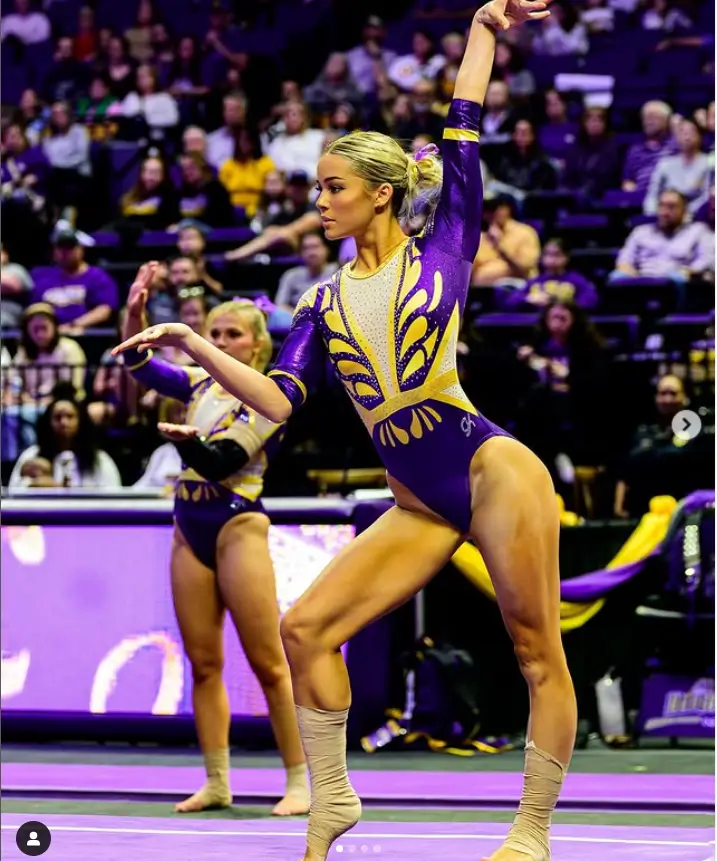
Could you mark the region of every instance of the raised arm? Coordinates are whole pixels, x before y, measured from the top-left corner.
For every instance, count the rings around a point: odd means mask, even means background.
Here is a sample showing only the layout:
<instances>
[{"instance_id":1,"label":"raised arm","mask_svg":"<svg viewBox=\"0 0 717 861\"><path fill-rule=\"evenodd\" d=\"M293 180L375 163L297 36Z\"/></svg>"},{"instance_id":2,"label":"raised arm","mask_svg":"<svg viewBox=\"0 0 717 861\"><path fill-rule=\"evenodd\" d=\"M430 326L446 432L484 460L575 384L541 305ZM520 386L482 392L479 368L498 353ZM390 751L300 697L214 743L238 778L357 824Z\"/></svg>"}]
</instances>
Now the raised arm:
<instances>
[{"instance_id":1,"label":"raised arm","mask_svg":"<svg viewBox=\"0 0 717 861\"><path fill-rule=\"evenodd\" d=\"M480 113L492 71L495 48L495 31L508 29L523 22L547 17L549 13L543 0L492 0L475 14L470 31L465 53L456 80L453 99L446 121L442 145L444 177L441 198L434 217L433 239L448 252L460 254L461 258L472 263L480 245L483 190L478 142Z\"/></svg>"}]
</instances>

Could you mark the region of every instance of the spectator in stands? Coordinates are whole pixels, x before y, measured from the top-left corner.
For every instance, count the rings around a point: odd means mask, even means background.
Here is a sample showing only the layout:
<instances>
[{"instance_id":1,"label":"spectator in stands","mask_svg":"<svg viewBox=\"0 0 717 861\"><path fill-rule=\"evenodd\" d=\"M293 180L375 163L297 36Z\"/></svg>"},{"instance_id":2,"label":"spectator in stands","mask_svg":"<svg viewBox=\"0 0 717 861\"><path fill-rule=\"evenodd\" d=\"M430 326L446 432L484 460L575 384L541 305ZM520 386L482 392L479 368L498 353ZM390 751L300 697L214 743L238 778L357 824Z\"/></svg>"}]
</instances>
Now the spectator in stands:
<instances>
[{"instance_id":1,"label":"spectator in stands","mask_svg":"<svg viewBox=\"0 0 717 861\"><path fill-rule=\"evenodd\" d=\"M90 139L87 129L75 121L69 104L61 101L52 105L50 124L42 142L42 149L51 167L48 185L49 196L58 210L68 207L82 214L89 195L92 169L90 157Z\"/></svg>"},{"instance_id":2,"label":"spectator in stands","mask_svg":"<svg viewBox=\"0 0 717 861\"><path fill-rule=\"evenodd\" d=\"M96 328L108 323L119 306L118 287L112 277L101 268L87 264L84 259L84 251L77 232L67 227L56 232L53 238L55 266L39 267L31 271L34 283L33 302L46 302L54 307L62 334L78 335L88 328Z\"/></svg>"},{"instance_id":3,"label":"spectator in stands","mask_svg":"<svg viewBox=\"0 0 717 861\"><path fill-rule=\"evenodd\" d=\"M179 188L179 198L180 218L185 219L192 219L212 228L228 227L235 223L234 211L226 188L216 177L204 157L196 153L181 155L179 161L181 172L181 184Z\"/></svg>"},{"instance_id":4,"label":"spectator in stands","mask_svg":"<svg viewBox=\"0 0 717 861\"><path fill-rule=\"evenodd\" d=\"M153 55L152 28L156 21L156 16L153 4L150 0L140 0L137 10L136 24L125 32L124 36L128 44L130 57L141 64L151 62Z\"/></svg>"},{"instance_id":5,"label":"spectator in stands","mask_svg":"<svg viewBox=\"0 0 717 861\"><path fill-rule=\"evenodd\" d=\"M191 220L184 220L178 225L177 240L177 249L181 257L189 258L194 262L199 279L213 293L219 295L223 292L223 287L219 279L215 277L214 269L205 257L206 240L205 233L206 229L200 224Z\"/></svg>"},{"instance_id":6,"label":"spectator in stands","mask_svg":"<svg viewBox=\"0 0 717 861\"><path fill-rule=\"evenodd\" d=\"M442 114L446 114L454 93L456 79L466 45L466 39L464 35L458 32L451 32L444 35L441 41L442 52L447 61L435 78L437 99L443 110Z\"/></svg>"},{"instance_id":7,"label":"spectator in stands","mask_svg":"<svg viewBox=\"0 0 717 861\"><path fill-rule=\"evenodd\" d=\"M504 41L499 41L496 45L494 65L492 75L493 79L505 82L508 86L510 94L514 99L525 99L533 95L536 89L535 79L531 71L525 68L525 62L522 52L516 47Z\"/></svg>"},{"instance_id":8,"label":"spectator in stands","mask_svg":"<svg viewBox=\"0 0 717 861\"><path fill-rule=\"evenodd\" d=\"M196 153L204 157L207 162L211 164L208 154L208 137L206 131L198 126L192 125L185 128L182 137L182 154Z\"/></svg>"},{"instance_id":9,"label":"spectator in stands","mask_svg":"<svg viewBox=\"0 0 717 861\"><path fill-rule=\"evenodd\" d=\"M1 23L1 37L3 42L9 38L14 38L23 45L33 45L48 41L51 35L51 25L46 13L39 11L32 11L31 0L14 0L14 12L3 15Z\"/></svg>"},{"instance_id":10,"label":"spectator in stands","mask_svg":"<svg viewBox=\"0 0 717 861\"><path fill-rule=\"evenodd\" d=\"M170 93L159 91L157 73L155 67L148 65L142 65L137 68L136 79L136 89L126 96L119 107L119 113L127 119L139 121L140 125L136 127L134 136L143 136L148 129L153 138L162 139L167 133L178 125L180 117L177 101Z\"/></svg>"},{"instance_id":11,"label":"spectator in stands","mask_svg":"<svg viewBox=\"0 0 717 861\"><path fill-rule=\"evenodd\" d=\"M191 257L180 256L172 260L169 264L158 267L152 286L152 291L147 303L148 316L152 325L168 322L176 322L179 314L179 300L180 294L188 296L188 291L197 289L190 295L212 297L221 292L221 285L213 279L209 282L205 280L195 260Z\"/></svg>"},{"instance_id":12,"label":"spectator in stands","mask_svg":"<svg viewBox=\"0 0 717 861\"><path fill-rule=\"evenodd\" d=\"M714 233L715 231L715 188L714 184L710 190L710 194L707 202L695 213L694 220L704 224Z\"/></svg>"},{"instance_id":13,"label":"spectator in stands","mask_svg":"<svg viewBox=\"0 0 717 861\"><path fill-rule=\"evenodd\" d=\"M0 166L2 182L2 197L3 203L10 200L38 214L44 210L46 193L46 187L50 166L40 146L31 146L21 125L13 123L6 127L3 136L2 162Z\"/></svg>"},{"instance_id":14,"label":"spectator in stands","mask_svg":"<svg viewBox=\"0 0 717 861\"><path fill-rule=\"evenodd\" d=\"M19 323L25 306L33 288L33 281L26 268L18 264L10 262L9 255L3 243L1 250L0 285L0 325L4 328L15 328Z\"/></svg>"},{"instance_id":15,"label":"spectator in stands","mask_svg":"<svg viewBox=\"0 0 717 861\"><path fill-rule=\"evenodd\" d=\"M410 104L408 119L396 123L394 130L395 137L405 140L410 140L419 135L425 135L432 141L441 140L445 119L439 112L441 105L436 99L436 86L434 82L425 79L420 81L415 85L409 98Z\"/></svg>"},{"instance_id":16,"label":"spectator in stands","mask_svg":"<svg viewBox=\"0 0 717 861\"><path fill-rule=\"evenodd\" d=\"M641 21L643 28L647 30L660 30L668 32L672 32L683 29L688 29L692 28L692 22L684 10L679 8L673 0L650 0L649 7L643 14Z\"/></svg>"},{"instance_id":17,"label":"spectator in stands","mask_svg":"<svg viewBox=\"0 0 717 861\"><path fill-rule=\"evenodd\" d=\"M699 109L695 111L694 118L702 133L703 147L704 150L710 152L714 155L715 143L715 101L713 100L708 105L706 109Z\"/></svg>"},{"instance_id":18,"label":"spectator in stands","mask_svg":"<svg viewBox=\"0 0 717 861\"><path fill-rule=\"evenodd\" d=\"M590 201L596 201L609 189L620 188L621 166L619 147L609 128L607 111L600 107L589 107L584 112L577 140L567 153L562 180L563 187L580 193Z\"/></svg>"},{"instance_id":19,"label":"spectator in stands","mask_svg":"<svg viewBox=\"0 0 717 861\"><path fill-rule=\"evenodd\" d=\"M386 33L383 20L377 16L369 16L362 32L362 42L347 53L347 60L350 72L360 91L365 94L375 93L377 86L377 65L385 69L389 68L397 56L395 52L383 48Z\"/></svg>"},{"instance_id":20,"label":"spectator in stands","mask_svg":"<svg viewBox=\"0 0 717 861\"><path fill-rule=\"evenodd\" d=\"M541 21L541 28L533 40L532 47L535 54L540 55L559 56L584 55L589 51L589 43L586 26L579 20L577 7L571 3L553 3L551 7L551 16Z\"/></svg>"},{"instance_id":21,"label":"spectator in stands","mask_svg":"<svg viewBox=\"0 0 717 861\"><path fill-rule=\"evenodd\" d=\"M586 0L586 8L580 12L580 20L589 33L605 33L614 31L615 17L615 10L607 0Z\"/></svg>"},{"instance_id":22,"label":"spectator in stands","mask_svg":"<svg viewBox=\"0 0 717 861\"><path fill-rule=\"evenodd\" d=\"M208 313L210 309L204 287L200 284L183 288L177 292L177 313L176 320L188 326L194 331L200 334L204 333ZM191 358L181 350L171 347L160 348L162 358L174 364L183 365L191 365L195 364Z\"/></svg>"},{"instance_id":23,"label":"spectator in stands","mask_svg":"<svg viewBox=\"0 0 717 861\"><path fill-rule=\"evenodd\" d=\"M642 126L644 137L643 141L633 144L628 150L624 165L622 187L624 191L637 192L644 198L647 193L651 177L658 162L663 156L674 153L675 146L670 129L672 114L672 109L667 103L660 101L649 101L643 105L641 112Z\"/></svg>"},{"instance_id":24,"label":"spectator in stands","mask_svg":"<svg viewBox=\"0 0 717 861\"><path fill-rule=\"evenodd\" d=\"M702 223L688 221L686 200L678 191L668 190L660 193L655 224L641 225L632 230L618 256L616 269L610 276L611 280L627 277L666 278L682 281L694 277L714 277L715 240L714 233Z\"/></svg>"},{"instance_id":25,"label":"spectator in stands","mask_svg":"<svg viewBox=\"0 0 717 861\"><path fill-rule=\"evenodd\" d=\"M0 273L2 292L0 319L0 325L4 328L13 328L18 325L29 296L33 287L32 278L25 267L10 261L10 257L5 244L0 245L1 260Z\"/></svg>"},{"instance_id":26,"label":"spectator in stands","mask_svg":"<svg viewBox=\"0 0 717 861\"><path fill-rule=\"evenodd\" d=\"M553 166L541 151L532 122L526 119L520 119L515 124L511 143L505 147L503 154L495 166L494 175L497 180L507 185L525 192L553 190L557 187L557 173Z\"/></svg>"},{"instance_id":27,"label":"spectator in stands","mask_svg":"<svg viewBox=\"0 0 717 861\"><path fill-rule=\"evenodd\" d=\"M97 56L99 47L99 42L98 33L95 24L95 14L92 6L84 6L79 10L77 31L74 37L73 44L73 53L76 60L83 62L91 62L95 60Z\"/></svg>"},{"instance_id":28,"label":"spectator in stands","mask_svg":"<svg viewBox=\"0 0 717 861\"><path fill-rule=\"evenodd\" d=\"M222 164L219 173L219 180L228 191L232 206L243 208L247 218L252 219L257 211L267 178L276 168L270 157L263 154L259 137L254 131L244 128L237 133L234 151L231 157Z\"/></svg>"},{"instance_id":29,"label":"spectator in stands","mask_svg":"<svg viewBox=\"0 0 717 861\"><path fill-rule=\"evenodd\" d=\"M156 156L151 156L142 162L138 179L132 187L120 200L121 223L114 226L120 232L126 232L128 227L133 229L134 238L139 238L142 230L165 230L180 221L179 195L170 181L163 160Z\"/></svg>"},{"instance_id":30,"label":"spectator in stands","mask_svg":"<svg viewBox=\"0 0 717 861\"><path fill-rule=\"evenodd\" d=\"M202 82L201 69L201 61L196 41L193 37L183 37L179 43L176 57L168 73L168 78L167 82L169 91L179 102L182 116L193 117L197 110L196 98L206 95L209 91L207 86Z\"/></svg>"},{"instance_id":31,"label":"spectator in stands","mask_svg":"<svg viewBox=\"0 0 717 861\"><path fill-rule=\"evenodd\" d=\"M324 136L320 130L310 127L307 107L301 103L291 103L286 108L283 119L284 131L274 138L267 149L267 154L279 170L287 174L297 171L303 171L314 181L316 168L323 148Z\"/></svg>"},{"instance_id":32,"label":"spectator in stands","mask_svg":"<svg viewBox=\"0 0 717 861\"><path fill-rule=\"evenodd\" d=\"M241 93L235 92L225 96L223 100L223 126L209 134L207 140L207 160L217 171L227 161L233 157L236 145L237 134L246 126L246 118L247 104L246 99Z\"/></svg>"},{"instance_id":33,"label":"spectator in stands","mask_svg":"<svg viewBox=\"0 0 717 861\"><path fill-rule=\"evenodd\" d=\"M45 407L50 402L55 385L62 380L71 382L81 400L84 396L84 384L87 361L83 350L75 340L60 334L55 309L47 303L41 302L29 306L22 316L20 344L12 362L12 370L10 376L10 388L14 395L13 402Z\"/></svg>"},{"instance_id":34,"label":"spectator in stands","mask_svg":"<svg viewBox=\"0 0 717 861\"><path fill-rule=\"evenodd\" d=\"M91 81L88 96L79 98L75 107L76 118L84 123L93 141L103 141L115 134L117 130L116 123L111 122L110 118L118 102L115 96L111 92L108 79L101 75L97 75Z\"/></svg>"},{"instance_id":35,"label":"spectator in stands","mask_svg":"<svg viewBox=\"0 0 717 861\"><path fill-rule=\"evenodd\" d=\"M652 174L644 204L645 214L654 214L657 210L660 194L668 188L677 191L685 198L689 212L694 213L706 202L710 188L714 182L713 173L708 156L701 151L702 141L699 129L693 121L683 118L679 123L676 136L678 155L665 155L660 158Z\"/></svg>"},{"instance_id":36,"label":"spectator in stands","mask_svg":"<svg viewBox=\"0 0 717 861\"><path fill-rule=\"evenodd\" d=\"M564 167L565 158L577 139L579 127L568 118L568 107L563 95L554 88L545 92L544 97L544 109L547 122L541 125L539 129L539 141L546 155Z\"/></svg>"},{"instance_id":37,"label":"spectator in stands","mask_svg":"<svg viewBox=\"0 0 717 861\"><path fill-rule=\"evenodd\" d=\"M592 308L597 304L598 298L595 286L582 275L569 269L570 258L561 239L551 239L544 245L540 263L540 274L528 280L522 289L512 291L506 295L505 301L501 303L505 309L511 308L532 309L545 306L554 301L571 302L582 308Z\"/></svg>"},{"instance_id":38,"label":"spectator in stands","mask_svg":"<svg viewBox=\"0 0 717 861\"><path fill-rule=\"evenodd\" d=\"M170 37L166 27L163 23L159 22L153 25L151 29L152 61L157 67L159 76L161 81L166 81L168 77L176 56L175 46Z\"/></svg>"},{"instance_id":39,"label":"spectator in stands","mask_svg":"<svg viewBox=\"0 0 717 861\"><path fill-rule=\"evenodd\" d=\"M36 443L36 425L38 417L51 400L54 387L63 380L75 386L79 398L83 398L86 358L82 349L76 341L60 334L54 309L46 303L37 303L27 308L22 318L20 344L11 364L2 412L3 459L14 460L20 450Z\"/></svg>"},{"instance_id":40,"label":"spectator in stands","mask_svg":"<svg viewBox=\"0 0 717 861\"><path fill-rule=\"evenodd\" d=\"M15 114L14 122L23 127L28 140L32 146L38 145L49 121L49 112L46 111L34 89L25 89L20 98L18 109Z\"/></svg>"},{"instance_id":41,"label":"spectator in stands","mask_svg":"<svg viewBox=\"0 0 717 861\"><path fill-rule=\"evenodd\" d=\"M72 102L79 97L86 94L89 86L90 78L90 70L88 66L75 58L72 38L63 37L58 40L53 63L45 78L43 86L43 92L47 101L52 102L63 101Z\"/></svg>"},{"instance_id":42,"label":"spectator in stands","mask_svg":"<svg viewBox=\"0 0 717 861\"><path fill-rule=\"evenodd\" d=\"M182 470L182 460L173 442L165 442L153 451L142 475L134 484L133 488L151 488L163 490L166 496L173 496L175 488L175 483ZM181 425L186 423L186 405L180 401L162 397L159 402L158 422Z\"/></svg>"},{"instance_id":43,"label":"spectator in stands","mask_svg":"<svg viewBox=\"0 0 717 861\"><path fill-rule=\"evenodd\" d=\"M129 56L129 45L123 37L113 36L108 43L107 54L107 62L105 71L109 80L112 93L117 99L124 99L132 89L135 78L135 65Z\"/></svg>"},{"instance_id":44,"label":"spectator in stands","mask_svg":"<svg viewBox=\"0 0 717 861\"><path fill-rule=\"evenodd\" d=\"M286 185L283 175L278 171L271 171L266 177L256 214L249 225L254 233L261 234L281 212L286 200Z\"/></svg>"},{"instance_id":45,"label":"spectator in stands","mask_svg":"<svg viewBox=\"0 0 717 861\"><path fill-rule=\"evenodd\" d=\"M338 105L333 112L329 121L329 128L335 139L344 136L355 130L359 127L359 115L352 105L345 103Z\"/></svg>"},{"instance_id":46,"label":"spectator in stands","mask_svg":"<svg viewBox=\"0 0 717 861\"><path fill-rule=\"evenodd\" d=\"M351 76L346 55L336 52L331 54L318 78L304 90L304 99L315 114L324 116L331 113L337 105L346 102L358 108L362 102L362 94L356 83Z\"/></svg>"},{"instance_id":47,"label":"spectator in stands","mask_svg":"<svg viewBox=\"0 0 717 861\"><path fill-rule=\"evenodd\" d=\"M484 145L509 143L511 134L515 120L513 116L508 85L502 81L492 81L487 88L484 110L480 122L481 140Z\"/></svg>"},{"instance_id":48,"label":"spectator in stands","mask_svg":"<svg viewBox=\"0 0 717 861\"><path fill-rule=\"evenodd\" d=\"M599 412L602 408L601 393L604 377L605 350L602 340L582 310L571 301L554 301L544 309L533 342L518 349L518 357L535 374L531 397L527 405L528 427L520 429L535 452L549 465L555 464L559 478L566 484L572 484L574 477L573 462L591 462L597 452L600 433ZM534 422L534 415L540 415L540 421Z\"/></svg>"},{"instance_id":49,"label":"spectator in stands","mask_svg":"<svg viewBox=\"0 0 717 861\"><path fill-rule=\"evenodd\" d=\"M639 425L624 461L618 468L618 479L615 490L614 515L620 518L638 517L649 511L649 501L657 495L670 495L679 500L695 490L703 488L708 476L707 465L699 455L701 449L698 440L686 441L677 438L672 427L672 420L679 411L690 407L682 381L676 376L670 374L661 377L657 383L655 395L655 414L651 422Z\"/></svg>"},{"instance_id":50,"label":"spectator in stands","mask_svg":"<svg viewBox=\"0 0 717 861\"><path fill-rule=\"evenodd\" d=\"M390 65L387 72L389 80L397 86L401 91L411 91L419 81L423 79L434 80L446 62L446 57L437 52L435 40L431 34L423 30L416 30L413 35L411 54L397 57Z\"/></svg>"},{"instance_id":51,"label":"spectator in stands","mask_svg":"<svg viewBox=\"0 0 717 861\"><path fill-rule=\"evenodd\" d=\"M281 276L275 298L276 305L281 309L293 313L298 302L303 295L310 287L319 282L328 279L336 270L336 265L329 262L329 248L322 231L312 231L301 237L300 251L304 265L291 268Z\"/></svg>"},{"instance_id":52,"label":"spectator in stands","mask_svg":"<svg viewBox=\"0 0 717 861\"><path fill-rule=\"evenodd\" d=\"M484 202L484 215L487 225L482 234L479 250L474 262L471 280L471 287L492 286L504 279L523 281L537 275L541 250L539 237L533 227L518 221L514 218L515 204L513 199L507 196L499 196Z\"/></svg>"},{"instance_id":53,"label":"spectator in stands","mask_svg":"<svg viewBox=\"0 0 717 861\"><path fill-rule=\"evenodd\" d=\"M297 171L289 175L286 182L286 196L279 209L274 209L274 214L270 215L261 234L244 245L225 254L225 260L236 262L249 259L260 253L294 253L298 248L301 237L308 231L320 228L321 224L320 216L309 199L311 185L307 174L302 171Z\"/></svg>"},{"instance_id":54,"label":"spectator in stands","mask_svg":"<svg viewBox=\"0 0 717 861\"><path fill-rule=\"evenodd\" d=\"M9 479L8 486L10 490L25 486L88 487L107 489L121 487L122 483L118 469L108 454L98 448L95 436L95 429L83 403L63 397L52 400L38 421L37 432L38 444L31 446L21 453ZM50 464L49 473L42 479L29 479L24 477L31 462L44 461Z\"/></svg>"}]
</instances>

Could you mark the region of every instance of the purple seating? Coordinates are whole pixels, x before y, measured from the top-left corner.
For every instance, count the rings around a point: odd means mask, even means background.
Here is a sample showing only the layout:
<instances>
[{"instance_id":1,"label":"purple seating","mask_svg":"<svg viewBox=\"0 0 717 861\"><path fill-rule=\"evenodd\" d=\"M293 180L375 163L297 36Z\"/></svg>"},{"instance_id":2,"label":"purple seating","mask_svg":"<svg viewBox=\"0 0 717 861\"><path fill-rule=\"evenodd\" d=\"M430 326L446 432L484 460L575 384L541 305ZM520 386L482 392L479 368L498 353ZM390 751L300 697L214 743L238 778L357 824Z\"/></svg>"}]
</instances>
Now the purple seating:
<instances>
[{"instance_id":1,"label":"purple seating","mask_svg":"<svg viewBox=\"0 0 717 861\"><path fill-rule=\"evenodd\" d=\"M614 346L624 349L628 349L636 346L640 327L640 317L636 315L598 315L590 315L591 321L601 335Z\"/></svg>"},{"instance_id":2,"label":"purple seating","mask_svg":"<svg viewBox=\"0 0 717 861\"><path fill-rule=\"evenodd\" d=\"M605 284L601 292L602 308L609 313L642 313L654 316L670 313L676 308L678 300L678 289L675 283L667 279L647 278L622 278L614 282Z\"/></svg>"},{"instance_id":3,"label":"purple seating","mask_svg":"<svg viewBox=\"0 0 717 861\"><path fill-rule=\"evenodd\" d=\"M663 345L665 349L678 349L689 343L695 342L704 339L707 329L714 324L714 310L710 314L680 314L670 315L658 321L653 329L663 337Z\"/></svg>"}]
</instances>

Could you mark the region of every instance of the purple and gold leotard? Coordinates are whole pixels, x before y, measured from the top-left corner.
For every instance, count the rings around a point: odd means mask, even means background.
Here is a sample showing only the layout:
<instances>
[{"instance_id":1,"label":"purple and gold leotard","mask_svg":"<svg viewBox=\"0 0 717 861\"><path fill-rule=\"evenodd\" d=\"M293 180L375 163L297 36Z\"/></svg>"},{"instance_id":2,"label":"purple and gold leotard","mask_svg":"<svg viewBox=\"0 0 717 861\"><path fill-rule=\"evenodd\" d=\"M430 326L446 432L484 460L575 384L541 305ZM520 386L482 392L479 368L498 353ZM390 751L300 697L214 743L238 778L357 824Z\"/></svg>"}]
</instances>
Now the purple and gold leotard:
<instances>
[{"instance_id":1,"label":"purple and gold leotard","mask_svg":"<svg viewBox=\"0 0 717 861\"><path fill-rule=\"evenodd\" d=\"M456 346L468 291L472 264L481 241L482 185L478 139L480 104L454 99L449 112L443 140L444 181L440 201L424 233L408 240L375 272L367 276L354 275L346 265L329 280L312 287L299 301L288 337L270 374L296 409L321 374L326 353L370 434L389 474L411 490L420 501L463 532L467 532L471 516L469 470L472 457L486 438L507 433L481 415L468 399L459 382L456 363Z\"/></svg>"},{"instance_id":2,"label":"purple and gold leotard","mask_svg":"<svg viewBox=\"0 0 717 861\"><path fill-rule=\"evenodd\" d=\"M273 423L225 392L200 368L173 365L154 356L151 351L144 355L129 350L125 355L128 369L141 384L154 389L164 396L173 398L188 405L186 424L197 426L207 443L220 440L233 440L249 455L246 464L224 480L210 481L185 464L176 483L174 513L176 523L197 558L208 567L214 569L217 538L222 527L235 516L248 511L264 511L260 498L263 488L263 479L270 457L278 450L286 426Z\"/></svg>"}]
</instances>

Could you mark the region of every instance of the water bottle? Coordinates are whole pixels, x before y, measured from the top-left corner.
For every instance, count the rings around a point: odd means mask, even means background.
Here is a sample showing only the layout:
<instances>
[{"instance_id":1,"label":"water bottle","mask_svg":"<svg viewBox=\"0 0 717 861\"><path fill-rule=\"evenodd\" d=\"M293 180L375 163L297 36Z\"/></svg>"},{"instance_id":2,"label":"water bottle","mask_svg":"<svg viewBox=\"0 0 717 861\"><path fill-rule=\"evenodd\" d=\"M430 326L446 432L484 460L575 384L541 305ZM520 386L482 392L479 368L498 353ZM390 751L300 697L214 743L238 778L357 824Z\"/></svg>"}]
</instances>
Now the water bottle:
<instances>
[{"instance_id":1,"label":"water bottle","mask_svg":"<svg viewBox=\"0 0 717 861\"><path fill-rule=\"evenodd\" d=\"M595 686L599 721L602 735L607 743L624 740L627 735L625 715L620 678L614 678L609 671L605 676L598 681Z\"/></svg>"}]
</instances>

